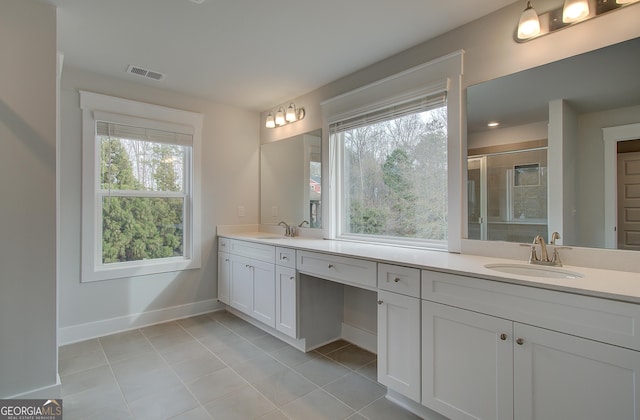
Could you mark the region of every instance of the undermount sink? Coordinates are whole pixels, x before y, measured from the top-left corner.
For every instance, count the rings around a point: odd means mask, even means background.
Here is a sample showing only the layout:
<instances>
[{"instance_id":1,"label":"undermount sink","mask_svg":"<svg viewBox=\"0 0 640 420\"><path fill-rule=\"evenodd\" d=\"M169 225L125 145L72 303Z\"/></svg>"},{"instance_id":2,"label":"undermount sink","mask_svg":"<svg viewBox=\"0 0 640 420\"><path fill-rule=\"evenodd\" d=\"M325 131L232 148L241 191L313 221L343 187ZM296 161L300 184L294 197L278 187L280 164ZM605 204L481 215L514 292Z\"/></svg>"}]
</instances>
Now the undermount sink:
<instances>
[{"instance_id":1,"label":"undermount sink","mask_svg":"<svg viewBox=\"0 0 640 420\"><path fill-rule=\"evenodd\" d=\"M576 272L556 267L552 267L526 264L486 264L485 268L503 273L534 277L568 279L575 279L584 277L583 274Z\"/></svg>"}]
</instances>

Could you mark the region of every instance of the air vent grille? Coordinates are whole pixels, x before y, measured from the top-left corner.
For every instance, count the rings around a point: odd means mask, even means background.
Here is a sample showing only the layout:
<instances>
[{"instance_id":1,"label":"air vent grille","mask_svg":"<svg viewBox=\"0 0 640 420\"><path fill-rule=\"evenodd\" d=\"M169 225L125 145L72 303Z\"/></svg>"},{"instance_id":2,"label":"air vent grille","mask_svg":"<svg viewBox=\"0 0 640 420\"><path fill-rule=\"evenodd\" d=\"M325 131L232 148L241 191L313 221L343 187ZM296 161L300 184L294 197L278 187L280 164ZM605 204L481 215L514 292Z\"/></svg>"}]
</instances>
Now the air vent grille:
<instances>
[{"instance_id":1,"label":"air vent grille","mask_svg":"<svg viewBox=\"0 0 640 420\"><path fill-rule=\"evenodd\" d=\"M127 69L127 73L159 81L163 79L165 76L164 74L143 68L138 66L130 65Z\"/></svg>"}]
</instances>

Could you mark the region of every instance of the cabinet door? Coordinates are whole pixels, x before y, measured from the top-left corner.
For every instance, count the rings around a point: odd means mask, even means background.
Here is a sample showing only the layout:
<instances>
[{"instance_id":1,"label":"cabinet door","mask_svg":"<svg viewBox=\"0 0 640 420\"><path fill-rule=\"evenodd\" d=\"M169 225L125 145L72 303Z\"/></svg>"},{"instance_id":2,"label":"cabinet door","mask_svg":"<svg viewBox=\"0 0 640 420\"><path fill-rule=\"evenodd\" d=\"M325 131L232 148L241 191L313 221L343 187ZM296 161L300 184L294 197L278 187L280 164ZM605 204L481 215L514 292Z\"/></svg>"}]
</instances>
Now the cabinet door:
<instances>
[{"instance_id":1,"label":"cabinet door","mask_svg":"<svg viewBox=\"0 0 640 420\"><path fill-rule=\"evenodd\" d=\"M378 308L377 314L378 336L377 340L378 358L378 382L420 403L420 385L421 381L420 360L420 299L384 291L378 291Z\"/></svg>"},{"instance_id":2,"label":"cabinet door","mask_svg":"<svg viewBox=\"0 0 640 420\"><path fill-rule=\"evenodd\" d=\"M471 419L500 420L513 418L513 349L512 333L513 323L510 321L428 301L422 301L422 379L422 404L435 410L454 420L461 419Z\"/></svg>"},{"instance_id":3,"label":"cabinet door","mask_svg":"<svg viewBox=\"0 0 640 420\"><path fill-rule=\"evenodd\" d=\"M222 252L218 252L218 300L226 304L230 303L229 299L230 295L230 286L231 264L230 258L228 253Z\"/></svg>"},{"instance_id":4,"label":"cabinet door","mask_svg":"<svg viewBox=\"0 0 640 420\"><path fill-rule=\"evenodd\" d=\"M253 260L250 264L252 268L253 278L253 305L251 315L255 318L269 326L275 329L275 303L276 299L275 290L275 269L273 264Z\"/></svg>"},{"instance_id":5,"label":"cabinet door","mask_svg":"<svg viewBox=\"0 0 640 420\"><path fill-rule=\"evenodd\" d=\"M230 255L231 265L230 300L230 305L235 308L247 314L251 314L253 306L253 267L251 264L252 260L234 255Z\"/></svg>"},{"instance_id":6,"label":"cabinet door","mask_svg":"<svg viewBox=\"0 0 640 420\"><path fill-rule=\"evenodd\" d=\"M276 329L293 338L297 338L297 281L295 269L276 265Z\"/></svg>"},{"instance_id":7,"label":"cabinet door","mask_svg":"<svg viewBox=\"0 0 640 420\"><path fill-rule=\"evenodd\" d=\"M578 419L582 420L619 419L631 419L640 420L640 408L638 404L640 397L639 377L640 367L640 352L635 351L526 325L515 323L514 328L514 358L515 382L514 387L515 407L515 419L520 420L547 420Z\"/></svg>"}]
</instances>

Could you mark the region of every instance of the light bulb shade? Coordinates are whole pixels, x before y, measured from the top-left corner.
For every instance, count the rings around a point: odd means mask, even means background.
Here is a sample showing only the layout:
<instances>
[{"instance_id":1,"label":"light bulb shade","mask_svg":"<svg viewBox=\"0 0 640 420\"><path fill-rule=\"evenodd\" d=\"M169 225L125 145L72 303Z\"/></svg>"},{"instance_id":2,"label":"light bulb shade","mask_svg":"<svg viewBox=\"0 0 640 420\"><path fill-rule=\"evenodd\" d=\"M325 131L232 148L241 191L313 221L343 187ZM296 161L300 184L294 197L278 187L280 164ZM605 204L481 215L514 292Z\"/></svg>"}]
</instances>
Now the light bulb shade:
<instances>
[{"instance_id":1,"label":"light bulb shade","mask_svg":"<svg viewBox=\"0 0 640 420\"><path fill-rule=\"evenodd\" d=\"M540 33L540 23L538 15L531 5L528 1L526 9L522 13L519 21L518 28L517 37L520 39L528 39L534 37Z\"/></svg>"},{"instance_id":2,"label":"light bulb shade","mask_svg":"<svg viewBox=\"0 0 640 420\"><path fill-rule=\"evenodd\" d=\"M269 113L266 119L266 125L265 123L266 128L275 128L275 124L274 117L272 113Z\"/></svg>"},{"instance_id":3,"label":"light bulb shade","mask_svg":"<svg viewBox=\"0 0 640 420\"><path fill-rule=\"evenodd\" d=\"M297 115L295 106L292 102L288 108L287 108L285 116L285 120L288 122L293 122L297 120Z\"/></svg>"},{"instance_id":4,"label":"light bulb shade","mask_svg":"<svg viewBox=\"0 0 640 420\"><path fill-rule=\"evenodd\" d=\"M276 113L275 118L275 124L279 126L284 125L285 123L285 116L284 111L281 107Z\"/></svg>"},{"instance_id":5,"label":"light bulb shade","mask_svg":"<svg viewBox=\"0 0 640 420\"><path fill-rule=\"evenodd\" d=\"M565 0L563 8L563 23L570 23L578 21L586 17L589 13L589 5L588 0Z\"/></svg>"}]
</instances>

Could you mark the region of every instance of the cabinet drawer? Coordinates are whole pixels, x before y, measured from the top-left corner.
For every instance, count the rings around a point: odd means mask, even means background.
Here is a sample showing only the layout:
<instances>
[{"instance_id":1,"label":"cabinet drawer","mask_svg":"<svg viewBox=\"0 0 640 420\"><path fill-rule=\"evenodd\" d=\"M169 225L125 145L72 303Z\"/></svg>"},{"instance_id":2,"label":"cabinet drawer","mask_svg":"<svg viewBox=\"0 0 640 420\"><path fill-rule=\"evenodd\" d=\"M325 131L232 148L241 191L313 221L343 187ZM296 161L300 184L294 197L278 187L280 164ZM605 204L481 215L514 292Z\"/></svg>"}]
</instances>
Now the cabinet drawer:
<instances>
[{"instance_id":1,"label":"cabinet drawer","mask_svg":"<svg viewBox=\"0 0 640 420\"><path fill-rule=\"evenodd\" d=\"M422 298L428 300L450 305L578 336L608 343L640 351L640 305L581 295L493 281L445 273L422 270Z\"/></svg>"},{"instance_id":2,"label":"cabinet drawer","mask_svg":"<svg viewBox=\"0 0 640 420\"><path fill-rule=\"evenodd\" d=\"M275 247L270 245L256 243L247 241L235 240L230 240L229 251L230 253L250 258L269 263L275 263Z\"/></svg>"},{"instance_id":3,"label":"cabinet drawer","mask_svg":"<svg viewBox=\"0 0 640 420\"><path fill-rule=\"evenodd\" d=\"M297 251L297 267L298 271L317 277L372 290L376 290L376 263L372 261L358 259L305 251Z\"/></svg>"},{"instance_id":4,"label":"cabinet drawer","mask_svg":"<svg viewBox=\"0 0 640 420\"><path fill-rule=\"evenodd\" d=\"M295 268L296 264L296 251L293 249L282 247L276 247L276 264L280 266Z\"/></svg>"},{"instance_id":5,"label":"cabinet drawer","mask_svg":"<svg viewBox=\"0 0 640 420\"><path fill-rule=\"evenodd\" d=\"M420 297L420 270L418 269L380 263L379 262L378 267L377 282L378 288L389 291L418 298Z\"/></svg>"},{"instance_id":6,"label":"cabinet drawer","mask_svg":"<svg viewBox=\"0 0 640 420\"><path fill-rule=\"evenodd\" d=\"M218 251L223 252L230 252L231 248L231 239L227 238L219 237L218 240Z\"/></svg>"}]
</instances>

